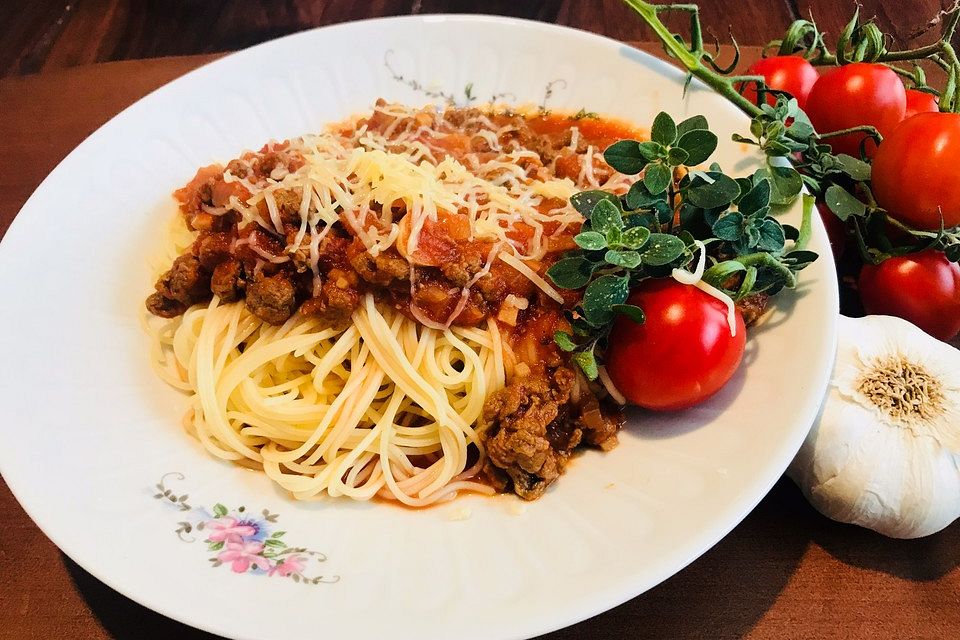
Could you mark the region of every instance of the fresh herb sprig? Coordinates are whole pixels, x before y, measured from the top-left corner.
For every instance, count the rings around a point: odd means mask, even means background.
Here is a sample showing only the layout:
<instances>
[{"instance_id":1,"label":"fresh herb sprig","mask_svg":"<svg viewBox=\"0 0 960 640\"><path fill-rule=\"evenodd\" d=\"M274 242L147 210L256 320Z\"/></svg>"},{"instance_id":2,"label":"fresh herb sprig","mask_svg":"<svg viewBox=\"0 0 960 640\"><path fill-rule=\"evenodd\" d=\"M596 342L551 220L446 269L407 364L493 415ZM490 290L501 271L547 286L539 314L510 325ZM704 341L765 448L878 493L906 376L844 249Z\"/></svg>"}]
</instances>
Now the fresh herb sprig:
<instances>
[{"instance_id":1,"label":"fresh herb sprig","mask_svg":"<svg viewBox=\"0 0 960 640\"><path fill-rule=\"evenodd\" d=\"M591 380L598 376L598 356L606 347L607 334L618 314L640 323L644 322L643 310L627 303L630 290L646 279L670 277L675 269L689 269L706 249L709 265L703 279L737 300L754 293L773 294L783 288L796 286L796 273L816 259L817 254L804 250L810 229L810 206L805 207L804 222L799 229L781 223L769 214L777 202L769 168L763 167L748 177L735 178L725 174L717 163L700 170L717 148L718 140L704 116L695 116L678 123L663 111L654 119L650 141L623 140L610 146L603 155L607 163L622 174L643 176L622 196L596 190L577 193L570 202L587 220L574 240L578 247L549 268L546 274L558 288L583 290L582 302L567 314L573 333L558 332L554 338Z\"/></svg>"},{"instance_id":2,"label":"fresh herb sprig","mask_svg":"<svg viewBox=\"0 0 960 640\"><path fill-rule=\"evenodd\" d=\"M816 131L805 114L787 94L767 88L762 77L732 74L741 57L734 39L734 62L724 68L717 62L716 55L706 49L697 4L656 4L641 0L624 0L644 21L661 42L667 54L673 58L688 72L687 82L696 77L751 116L751 137L735 135L733 140L759 146L768 158L764 173L771 183L773 204L787 204L799 197L804 186L853 231L863 262L878 263L891 256L932 248L944 251L949 260L960 262L960 227L933 231L917 230L890 217L874 200L870 186L871 166L854 156L831 153L830 138L859 131L881 143L882 137L874 127L864 126L836 131ZM960 21L960 0L955 0L951 6L938 14L925 28L942 27L938 41L911 49L889 50L887 38L872 20L862 21L858 6L847 24L836 37L832 51L826 35L812 19L792 22L783 37L766 45L778 55L800 55L816 66L832 66L864 61L886 65L903 78L910 88L936 95L941 111L960 112L960 61L953 43ZM671 31L661 19L662 13L683 13L690 17L689 39ZM947 77L941 90L930 85L920 62L938 66ZM741 94L745 83L756 84L758 101L753 102ZM775 106L765 103L770 94L777 97ZM792 167L780 159L788 157L794 161ZM903 63L912 63L913 69L902 68Z\"/></svg>"}]
</instances>

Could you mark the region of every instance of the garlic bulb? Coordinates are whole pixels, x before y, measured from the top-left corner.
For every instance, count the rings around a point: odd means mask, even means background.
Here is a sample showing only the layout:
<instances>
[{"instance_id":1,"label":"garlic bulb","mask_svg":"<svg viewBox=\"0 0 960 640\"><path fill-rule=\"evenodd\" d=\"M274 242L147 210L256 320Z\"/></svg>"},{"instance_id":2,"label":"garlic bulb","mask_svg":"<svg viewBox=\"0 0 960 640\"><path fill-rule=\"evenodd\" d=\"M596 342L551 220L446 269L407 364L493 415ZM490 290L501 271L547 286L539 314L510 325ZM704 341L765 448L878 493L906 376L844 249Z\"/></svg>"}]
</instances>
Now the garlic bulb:
<instances>
[{"instance_id":1,"label":"garlic bulb","mask_svg":"<svg viewBox=\"0 0 960 640\"><path fill-rule=\"evenodd\" d=\"M837 359L830 387L819 417L787 472L818 511L835 520L860 525L894 538L915 538L938 532L960 516L960 351L931 337L904 320L885 316L871 316L858 319L840 317Z\"/></svg>"}]
</instances>

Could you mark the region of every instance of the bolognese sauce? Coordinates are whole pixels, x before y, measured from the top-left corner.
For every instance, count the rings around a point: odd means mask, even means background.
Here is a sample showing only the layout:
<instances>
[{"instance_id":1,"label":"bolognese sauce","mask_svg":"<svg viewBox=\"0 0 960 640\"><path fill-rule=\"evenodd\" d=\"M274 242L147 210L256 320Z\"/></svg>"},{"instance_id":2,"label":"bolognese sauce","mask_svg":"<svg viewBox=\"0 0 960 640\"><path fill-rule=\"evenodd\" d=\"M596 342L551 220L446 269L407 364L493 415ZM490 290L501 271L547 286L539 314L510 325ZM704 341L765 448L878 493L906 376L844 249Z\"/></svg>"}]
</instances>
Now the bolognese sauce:
<instances>
[{"instance_id":1,"label":"bolognese sauce","mask_svg":"<svg viewBox=\"0 0 960 640\"><path fill-rule=\"evenodd\" d=\"M333 325L347 324L367 293L430 328L470 327L495 318L512 353L512 375L506 387L487 399L481 433L487 456L483 476L499 491L513 491L527 500L537 498L562 472L568 458L581 443L606 449L614 446L623 416L570 365L553 340L555 332L570 329L565 315L576 303L579 293L554 289L545 278L546 269L571 247L584 219L567 202L574 192L593 188L623 194L634 180L616 172L603 161L602 151L616 140L639 137L639 132L620 122L600 118L473 108L413 109L380 101L370 115L339 124L325 134L265 145L226 164L206 167L174 194L187 227L197 234L192 244L158 280L145 305L156 316L173 317L216 296L221 302L241 302L262 321L279 326L298 315L320 318ZM415 198L398 196L398 183Z\"/></svg>"}]
</instances>

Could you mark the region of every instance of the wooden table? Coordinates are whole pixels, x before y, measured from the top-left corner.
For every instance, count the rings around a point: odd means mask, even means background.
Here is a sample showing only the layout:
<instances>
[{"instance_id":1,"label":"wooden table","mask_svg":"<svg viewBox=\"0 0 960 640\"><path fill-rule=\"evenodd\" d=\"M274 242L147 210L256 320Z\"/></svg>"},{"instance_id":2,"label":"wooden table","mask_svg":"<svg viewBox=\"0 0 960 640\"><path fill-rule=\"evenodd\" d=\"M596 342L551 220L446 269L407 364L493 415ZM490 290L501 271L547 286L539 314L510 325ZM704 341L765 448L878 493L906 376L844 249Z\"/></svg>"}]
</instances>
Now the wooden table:
<instances>
[{"instance_id":1,"label":"wooden table","mask_svg":"<svg viewBox=\"0 0 960 640\"><path fill-rule=\"evenodd\" d=\"M580 638L755 638L815 640L821 638L960 638L960 523L921 541L894 541L855 527L834 523L814 513L791 482L782 479L747 519L714 548L682 572L647 593L611 611L547 637L554 640ZM208 55L93 64L0 81L0 185L0 236L5 231L23 202L55 164L80 141L134 99L214 57ZM185 639L212 638L143 608L99 582L58 551L31 522L1 481L0 502L3 532L0 542L0 639L37 639L60 638Z\"/></svg>"}]
</instances>

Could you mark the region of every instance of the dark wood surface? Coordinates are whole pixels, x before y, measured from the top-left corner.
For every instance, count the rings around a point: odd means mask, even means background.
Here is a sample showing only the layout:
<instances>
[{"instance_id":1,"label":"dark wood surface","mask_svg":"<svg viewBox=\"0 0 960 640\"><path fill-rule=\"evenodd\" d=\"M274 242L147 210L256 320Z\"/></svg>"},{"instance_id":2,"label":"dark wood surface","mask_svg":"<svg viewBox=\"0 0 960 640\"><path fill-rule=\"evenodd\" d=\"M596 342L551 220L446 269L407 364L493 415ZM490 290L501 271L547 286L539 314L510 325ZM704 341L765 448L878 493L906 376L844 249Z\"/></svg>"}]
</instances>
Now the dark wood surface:
<instances>
[{"instance_id":1,"label":"dark wood surface","mask_svg":"<svg viewBox=\"0 0 960 640\"><path fill-rule=\"evenodd\" d=\"M317 26L377 16L447 12L500 14L558 23L600 33L623 40L651 40L651 35L622 0L1 0L0 5L0 76L25 74L98 62L234 50L285 34ZM852 14L853 0L703 0L700 4L705 30L725 40L732 33L741 44L761 45L781 35L790 20L813 15L823 30L836 35ZM881 27L894 36L895 44L907 45L909 34L939 11L941 0L862 0L862 16L876 16ZM677 30L685 28L686 18L678 15L668 23Z\"/></svg>"},{"instance_id":2,"label":"dark wood surface","mask_svg":"<svg viewBox=\"0 0 960 640\"><path fill-rule=\"evenodd\" d=\"M485 3L425 1L231 2L219 0L28 2L0 1L0 75L40 74L0 80L0 209L0 237L27 197L62 156L119 110L152 89L213 58L205 55L90 64L94 62L187 52L221 51L314 25L370 15L448 10L500 12L571 24L627 39L644 34L617 2L489 2ZM893 541L855 527L834 523L814 513L793 485L782 479L749 517L713 549L682 572L651 591L607 613L549 636L553 640L581 638L786 639L960 638L960 524L919 541ZM194 639L211 638L143 608L99 582L60 553L33 524L0 481L0 639ZM783 23L812 3L752 0L740 2L702 2L709 25L732 23L740 41L761 44L778 33ZM894 32L905 34L925 20L936 0L865 3L864 12L876 11L880 19L911 25ZM836 10L837 3L820 1L815 8L839 25L847 10Z\"/></svg>"}]
</instances>

